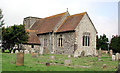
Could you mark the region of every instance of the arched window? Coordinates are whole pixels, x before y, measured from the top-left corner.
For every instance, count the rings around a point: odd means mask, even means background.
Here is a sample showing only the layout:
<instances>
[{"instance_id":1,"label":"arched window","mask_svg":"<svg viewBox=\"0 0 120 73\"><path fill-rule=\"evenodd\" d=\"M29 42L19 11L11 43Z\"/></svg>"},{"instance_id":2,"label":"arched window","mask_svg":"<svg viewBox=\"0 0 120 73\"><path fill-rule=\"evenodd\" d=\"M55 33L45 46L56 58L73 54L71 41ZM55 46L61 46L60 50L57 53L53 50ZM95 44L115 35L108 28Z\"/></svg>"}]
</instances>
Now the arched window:
<instances>
[{"instance_id":1,"label":"arched window","mask_svg":"<svg viewBox=\"0 0 120 73\"><path fill-rule=\"evenodd\" d=\"M61 47L62 47L63 42L61 41L63 41L62 36L61 34L58 40L58 46Z\"/></svg>"},{"instance_id":2,"label":"arched window","mask_svg":"<svg viewBox=\"0 0 120 73\"><path fill-rule=\"evenodd\" d=\"M82 41L83 46L90 46L90 33L86 32L84 33L83 34L83 39L82 37L83 43Z\"/></svg>"}]
</instances>

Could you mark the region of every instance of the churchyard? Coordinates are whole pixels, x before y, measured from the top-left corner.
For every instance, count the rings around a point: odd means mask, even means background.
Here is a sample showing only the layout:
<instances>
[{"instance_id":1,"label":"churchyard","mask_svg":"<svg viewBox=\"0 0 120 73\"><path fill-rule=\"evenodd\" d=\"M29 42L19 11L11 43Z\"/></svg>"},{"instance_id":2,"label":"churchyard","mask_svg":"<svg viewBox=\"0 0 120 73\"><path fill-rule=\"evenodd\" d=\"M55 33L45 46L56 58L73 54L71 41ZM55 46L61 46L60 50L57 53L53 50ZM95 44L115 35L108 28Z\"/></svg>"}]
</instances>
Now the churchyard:
<instances>
[{"instance_id":1,"label":"churchyard","mask_svg":"<svg viewBox=\"0 0 120 73\"><path fill-rule=\"evenodd\" d=\"M74 58L73 56L69 55L63 55L47 54L43 55L35 54L37 55L29 54L24 54L24 66L16 66L16 54L14 53L2 53L2 71L116 71L118 66L118 61L114 60L112 60L112 56L111 56L108 54L103 54L100 56L100 60L98 60L98 57L80 57Z\"/></svg>"}]
</instances>

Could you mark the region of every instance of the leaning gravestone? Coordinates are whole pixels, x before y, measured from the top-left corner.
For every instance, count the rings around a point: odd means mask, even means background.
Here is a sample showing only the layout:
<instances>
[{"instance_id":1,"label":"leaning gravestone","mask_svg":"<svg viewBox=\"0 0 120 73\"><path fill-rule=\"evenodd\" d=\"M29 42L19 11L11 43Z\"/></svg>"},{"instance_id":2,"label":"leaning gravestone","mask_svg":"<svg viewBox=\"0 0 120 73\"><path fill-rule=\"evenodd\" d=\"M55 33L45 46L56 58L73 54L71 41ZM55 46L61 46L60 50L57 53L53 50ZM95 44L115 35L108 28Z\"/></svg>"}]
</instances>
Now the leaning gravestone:
<instances>
[{"instance_id":1,"label":"leaning gravestone","mask_svg":"<svg viewBox=\"0 0 120 73\"><path fill-rule=\"evenodd\" d=\"M110 51L110 56L114 55L113 54L113 51L111 49Z\"/></svg>"},{"instance_id":2,"label":"leaning gravestone","mask_svg":"<svg viewBox=\"0 0 120 73\"><path fill-rule=\"evenodd\" d=\"M24 64L24 53L20 53L22 52L16 54L16 66L23 66Z\"/></svg>"},{"instance_id":3,"label":"leaning gravestone","mask_svg":"<svg viewBox=\"0 0 120 73\"><path fill-rule=\"evenodd\" d=\"M115 61L115 55L112 55L112 61Z\"/></svg>"},{"instance_id":4,"label":"leaning gravestone","mask_svg":"<svg viewBox=\"0 0 120 73\"><path fill-rule=\"evenodd\" d=\"M119 59L119 53L116 53L116 61L120 60Z\"/></svg>"},{"instance_id":5,"label":"leaning gravestone","mask_svg":"<svg viewBox=\"0 0 120 73\"><path fill-rule=\"evenodd\" d=\"M19 53L18 49L17 51L16 49L15 54Z\"/></svg>"},{"instance_id":6,"label":"leaning gravestone","mask_svg":"<svg viewBox=\"0 0 120 73\"><path fill-rule=\"evenodd\" d=\"M70 66L72 64L72 60L65 60L64 63L65 66Z\"/></svg>"}]
</instances>

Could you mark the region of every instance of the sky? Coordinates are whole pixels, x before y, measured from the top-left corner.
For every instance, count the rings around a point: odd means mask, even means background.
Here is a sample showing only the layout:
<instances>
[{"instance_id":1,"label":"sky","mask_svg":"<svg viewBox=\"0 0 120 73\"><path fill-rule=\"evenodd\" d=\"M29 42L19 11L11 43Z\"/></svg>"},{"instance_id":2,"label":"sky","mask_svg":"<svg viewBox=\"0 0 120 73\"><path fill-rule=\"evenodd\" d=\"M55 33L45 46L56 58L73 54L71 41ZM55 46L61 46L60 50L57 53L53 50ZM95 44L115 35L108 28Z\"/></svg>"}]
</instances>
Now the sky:
<instances>
[{"instance_id":1,"label":"sky","mask_svg":"<svg viewBox=\"0 0 120 73\"><path fill-rule=\"evenodd\" d=\"M36 17L43 18L57 14L65 12L67 9L67 7L70 14L71 15L83 12L87 12L93 23L97 30L99 36L100 35L106 34L109 39L109 41L112 36L113 35L117 35L118 33L118 0L0 0L0 8L2 9L4 17L5 25L6 26L11 26L15 24L17 25L22 24L23 24L23 19L26 17L31 16Z\"/></svg>"}]
</instances>

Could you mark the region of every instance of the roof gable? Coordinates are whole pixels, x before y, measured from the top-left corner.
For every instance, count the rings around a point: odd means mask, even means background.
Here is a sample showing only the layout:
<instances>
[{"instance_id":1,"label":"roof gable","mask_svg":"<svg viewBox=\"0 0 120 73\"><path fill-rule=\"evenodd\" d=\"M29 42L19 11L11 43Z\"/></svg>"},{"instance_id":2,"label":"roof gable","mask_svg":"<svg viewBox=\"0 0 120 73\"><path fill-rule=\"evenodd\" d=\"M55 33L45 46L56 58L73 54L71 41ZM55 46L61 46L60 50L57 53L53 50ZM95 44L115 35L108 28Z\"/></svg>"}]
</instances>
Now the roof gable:
<instances>
[{"instance_id":1,"label":"roof gable","mask_svg":"<svg viewBox=\"0 0 120 73\"><path fill-rule=\"evenodd\" d=\"M82 13L69 16L64 20L63 25L62 23L56 32L61 32L68 31L75 30L75 29L78 25L82 18L85 14L87 12L84 12Z\"/></svg>"}]
</instances>

